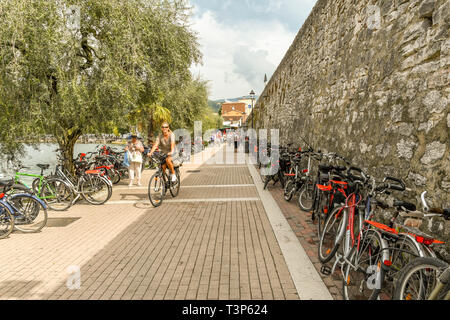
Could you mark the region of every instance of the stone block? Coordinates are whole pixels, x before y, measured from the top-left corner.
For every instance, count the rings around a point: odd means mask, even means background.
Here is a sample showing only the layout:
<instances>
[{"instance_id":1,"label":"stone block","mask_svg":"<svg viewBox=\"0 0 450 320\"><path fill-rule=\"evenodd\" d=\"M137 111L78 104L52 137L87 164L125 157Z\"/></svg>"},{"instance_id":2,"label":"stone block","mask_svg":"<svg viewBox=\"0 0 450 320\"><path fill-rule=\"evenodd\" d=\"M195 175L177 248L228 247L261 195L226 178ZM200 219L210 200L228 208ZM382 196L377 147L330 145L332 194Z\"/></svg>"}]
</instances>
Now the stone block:
<instances>
[{"instance_id":1,"label":"stone block","mask_svg":"<svg viewBox=\"0 0 450 320\"><path fill-rule=\"evenodd\" d=\"M438 160L442 159L445 153L446 149L446 144L443 144L438 141L436 141L432 143L428 145L427 144L425 155L422 157L421 162L426 165L432 164Z\"/></svg>"},{"instance_id":2,"label":"stone block","mask_svg":"<svg viewBox=\"0 0 450 320\"><path fill-rule=\"evenodd\" d=\"M419 22L418 22L409 26L405 31L403 37L401 41L402 44L412 41L420 37L421 34L426 34L428 30L431 26L431 22L428 20L424 20Z\"/></svg>"},{"instance_id":3,"label":"stone block","mask_svg":"<svg viewBox=\"0 0 450 320\"><path fill-rule=\"evenodd\" d=\"M410 172L409 176L408 174L408 179L409 179L415 182L413 183L418 186L425 186L427 182L427 178L426 178L419 174L417 174Z\"/></svg>"},{"instance_id":4,"label":"stone block","mask_svg":"<svg viewBox=\"0 0 450 320\"><path fill-rule=\"evenodd\" d=\"M419 7L418 13L420 18L430 18L432 17L435 6L436 0L424 0L420 6Z\"/></svg>"},{"instance_id":5,"label":"stone block","mask_svg":"<svg viewBox=\"0 0 450 320\"><path fill-rule=\"evenodd\" d=\"M434 90L427 93L427 94L423 100L424 105L430 113L441 113L445 110L446 110L448 106L448 102L447 98L443 97L439 90Z\"/></svg>"},{"instance_id":6,"label":"stone block","mask_svg":"<svg viewBox=\"0 0 450 320\"><path fill-rule=\"evenodd\" d=\"M413 153L415 148L417 145L417 143L413 141L407 140L402 139L397 145L397 150L399 158L404 158L408 160L409 160L413 157Z\"/></svg>"},{"instance_id":7,"label":"stone block","mask_svg":"<svg viewBox=\"0 0 450 320\"><path fill-rule=\"evenodd\" d=\"M450 2L445 0L444 4L434 10L433 13L432 17L433 25L438 25L449 24L450 22Z\"/></svg>"}]
</instances>

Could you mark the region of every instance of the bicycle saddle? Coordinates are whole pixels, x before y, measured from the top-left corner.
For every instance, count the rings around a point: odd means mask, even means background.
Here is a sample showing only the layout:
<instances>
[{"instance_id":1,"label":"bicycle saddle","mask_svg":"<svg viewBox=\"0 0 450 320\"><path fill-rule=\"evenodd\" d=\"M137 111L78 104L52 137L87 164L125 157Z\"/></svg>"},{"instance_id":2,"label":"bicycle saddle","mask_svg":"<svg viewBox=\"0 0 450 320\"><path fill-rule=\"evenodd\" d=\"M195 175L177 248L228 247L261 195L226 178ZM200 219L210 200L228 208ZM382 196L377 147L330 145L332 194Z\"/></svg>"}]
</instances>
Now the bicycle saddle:
<instances>
[{"instance_id":1,"label":"bicycle saddle","mask_svg":"<svg viewBox=\"0 0 450 320\"><path fill-rule=\"evenodd\" d=\"M37 164L37 167L42 168L40 169L46 170L50 168L50 165L48 164Z\"/></svg>"},{"instance_id":2,"label":"bicycle saddle","mask_svg":"<svg viewBox=\"0 0 450 320\"><path fill-rule=\"evenodd\" d=\"M395 201L393 205L395 206L393 207L404 207L406 210L411 211L416 211L416 206L414 204L402 201Z\"/></svg>"}]
</instances>

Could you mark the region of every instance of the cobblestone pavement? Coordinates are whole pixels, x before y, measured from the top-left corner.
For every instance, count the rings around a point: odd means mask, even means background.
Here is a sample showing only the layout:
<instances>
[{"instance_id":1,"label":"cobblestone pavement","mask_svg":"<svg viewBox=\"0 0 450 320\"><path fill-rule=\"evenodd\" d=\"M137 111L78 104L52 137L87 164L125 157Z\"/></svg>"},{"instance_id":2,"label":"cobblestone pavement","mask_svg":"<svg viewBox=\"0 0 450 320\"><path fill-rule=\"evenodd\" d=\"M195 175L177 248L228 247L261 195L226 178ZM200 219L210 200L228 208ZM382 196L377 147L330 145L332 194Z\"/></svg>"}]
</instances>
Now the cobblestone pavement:
<instances>
[{"instance_id":1,"label":"cobblestone pavement","mask_svg":"<svg viewBox=\"0 0 450 320\"><path fill-rule=\"evenodd\" d=\"M278 299L297 300L299 296L284 257L248 169L245 165L200 165L190 164L182 167L182 187L178 198L172 199L169 194L161 207L154 209L148 201L146 187L151 171L144 171L143 187L128 188L125 181L114 188L114 194L108 205L96 207L83 204L78 204L65 213L49 212L49 218L73 218L77 220L64 227L47 227L37 234L12 233L8 239L0 241L0 299L226 299ZM69 266L79 266L81 273L81 287L77 290L69 290L66 284Z\"/></svg>"}]
</instances>

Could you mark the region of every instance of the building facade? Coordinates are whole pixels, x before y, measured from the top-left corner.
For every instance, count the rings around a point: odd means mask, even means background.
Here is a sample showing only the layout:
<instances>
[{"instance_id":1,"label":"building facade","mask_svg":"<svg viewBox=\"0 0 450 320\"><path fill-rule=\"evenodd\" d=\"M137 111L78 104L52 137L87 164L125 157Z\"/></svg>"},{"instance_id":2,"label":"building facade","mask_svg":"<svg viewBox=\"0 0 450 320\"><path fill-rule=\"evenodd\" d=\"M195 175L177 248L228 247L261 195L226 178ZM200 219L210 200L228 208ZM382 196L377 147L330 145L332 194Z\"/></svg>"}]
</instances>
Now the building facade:
<instances>
[{"instance_id":1,"label":"building facade","mask_svg":"<svg viewBox=\"0 0 450 320\"><path fill-rule=\"evenodd\" d=\"M235 127L240 127L247 119L248 115L247 110L248 105L244 102L226 102L222 104L222 117L224 121L224 126Z\"/></svg>"}]
</instances>

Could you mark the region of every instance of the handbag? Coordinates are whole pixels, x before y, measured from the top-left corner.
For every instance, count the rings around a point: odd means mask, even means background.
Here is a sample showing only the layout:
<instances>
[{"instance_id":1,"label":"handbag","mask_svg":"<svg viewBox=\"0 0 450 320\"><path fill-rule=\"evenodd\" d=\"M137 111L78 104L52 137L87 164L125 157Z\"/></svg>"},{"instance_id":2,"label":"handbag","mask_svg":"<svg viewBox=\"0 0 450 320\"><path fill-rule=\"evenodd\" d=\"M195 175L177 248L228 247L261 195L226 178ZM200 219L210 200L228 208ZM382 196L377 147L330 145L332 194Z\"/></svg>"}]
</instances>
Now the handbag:
<instances>
[{"instance_id":1,"label":"handbag","mask_svg":"<svg viewBox=\"0 0 450 320\"><path fill-rule=\"evenodd\" d=\"M142 154L140 152L134 151L136 152L130 152L130 154L129 161L132 162L142 163Z\"/></svg>"},{"instance_id":2,"label":"handbag","mask_svg":"<svg viewBox=\"0 0 450 320\"><path fill-rule=\"evenodd\" d=\"M128 158L129 160L129 152L127 152L129 151L125 152L124 157L123 166L128 168L130 166L129 162Z\"/></svg>"}]
</instances>

